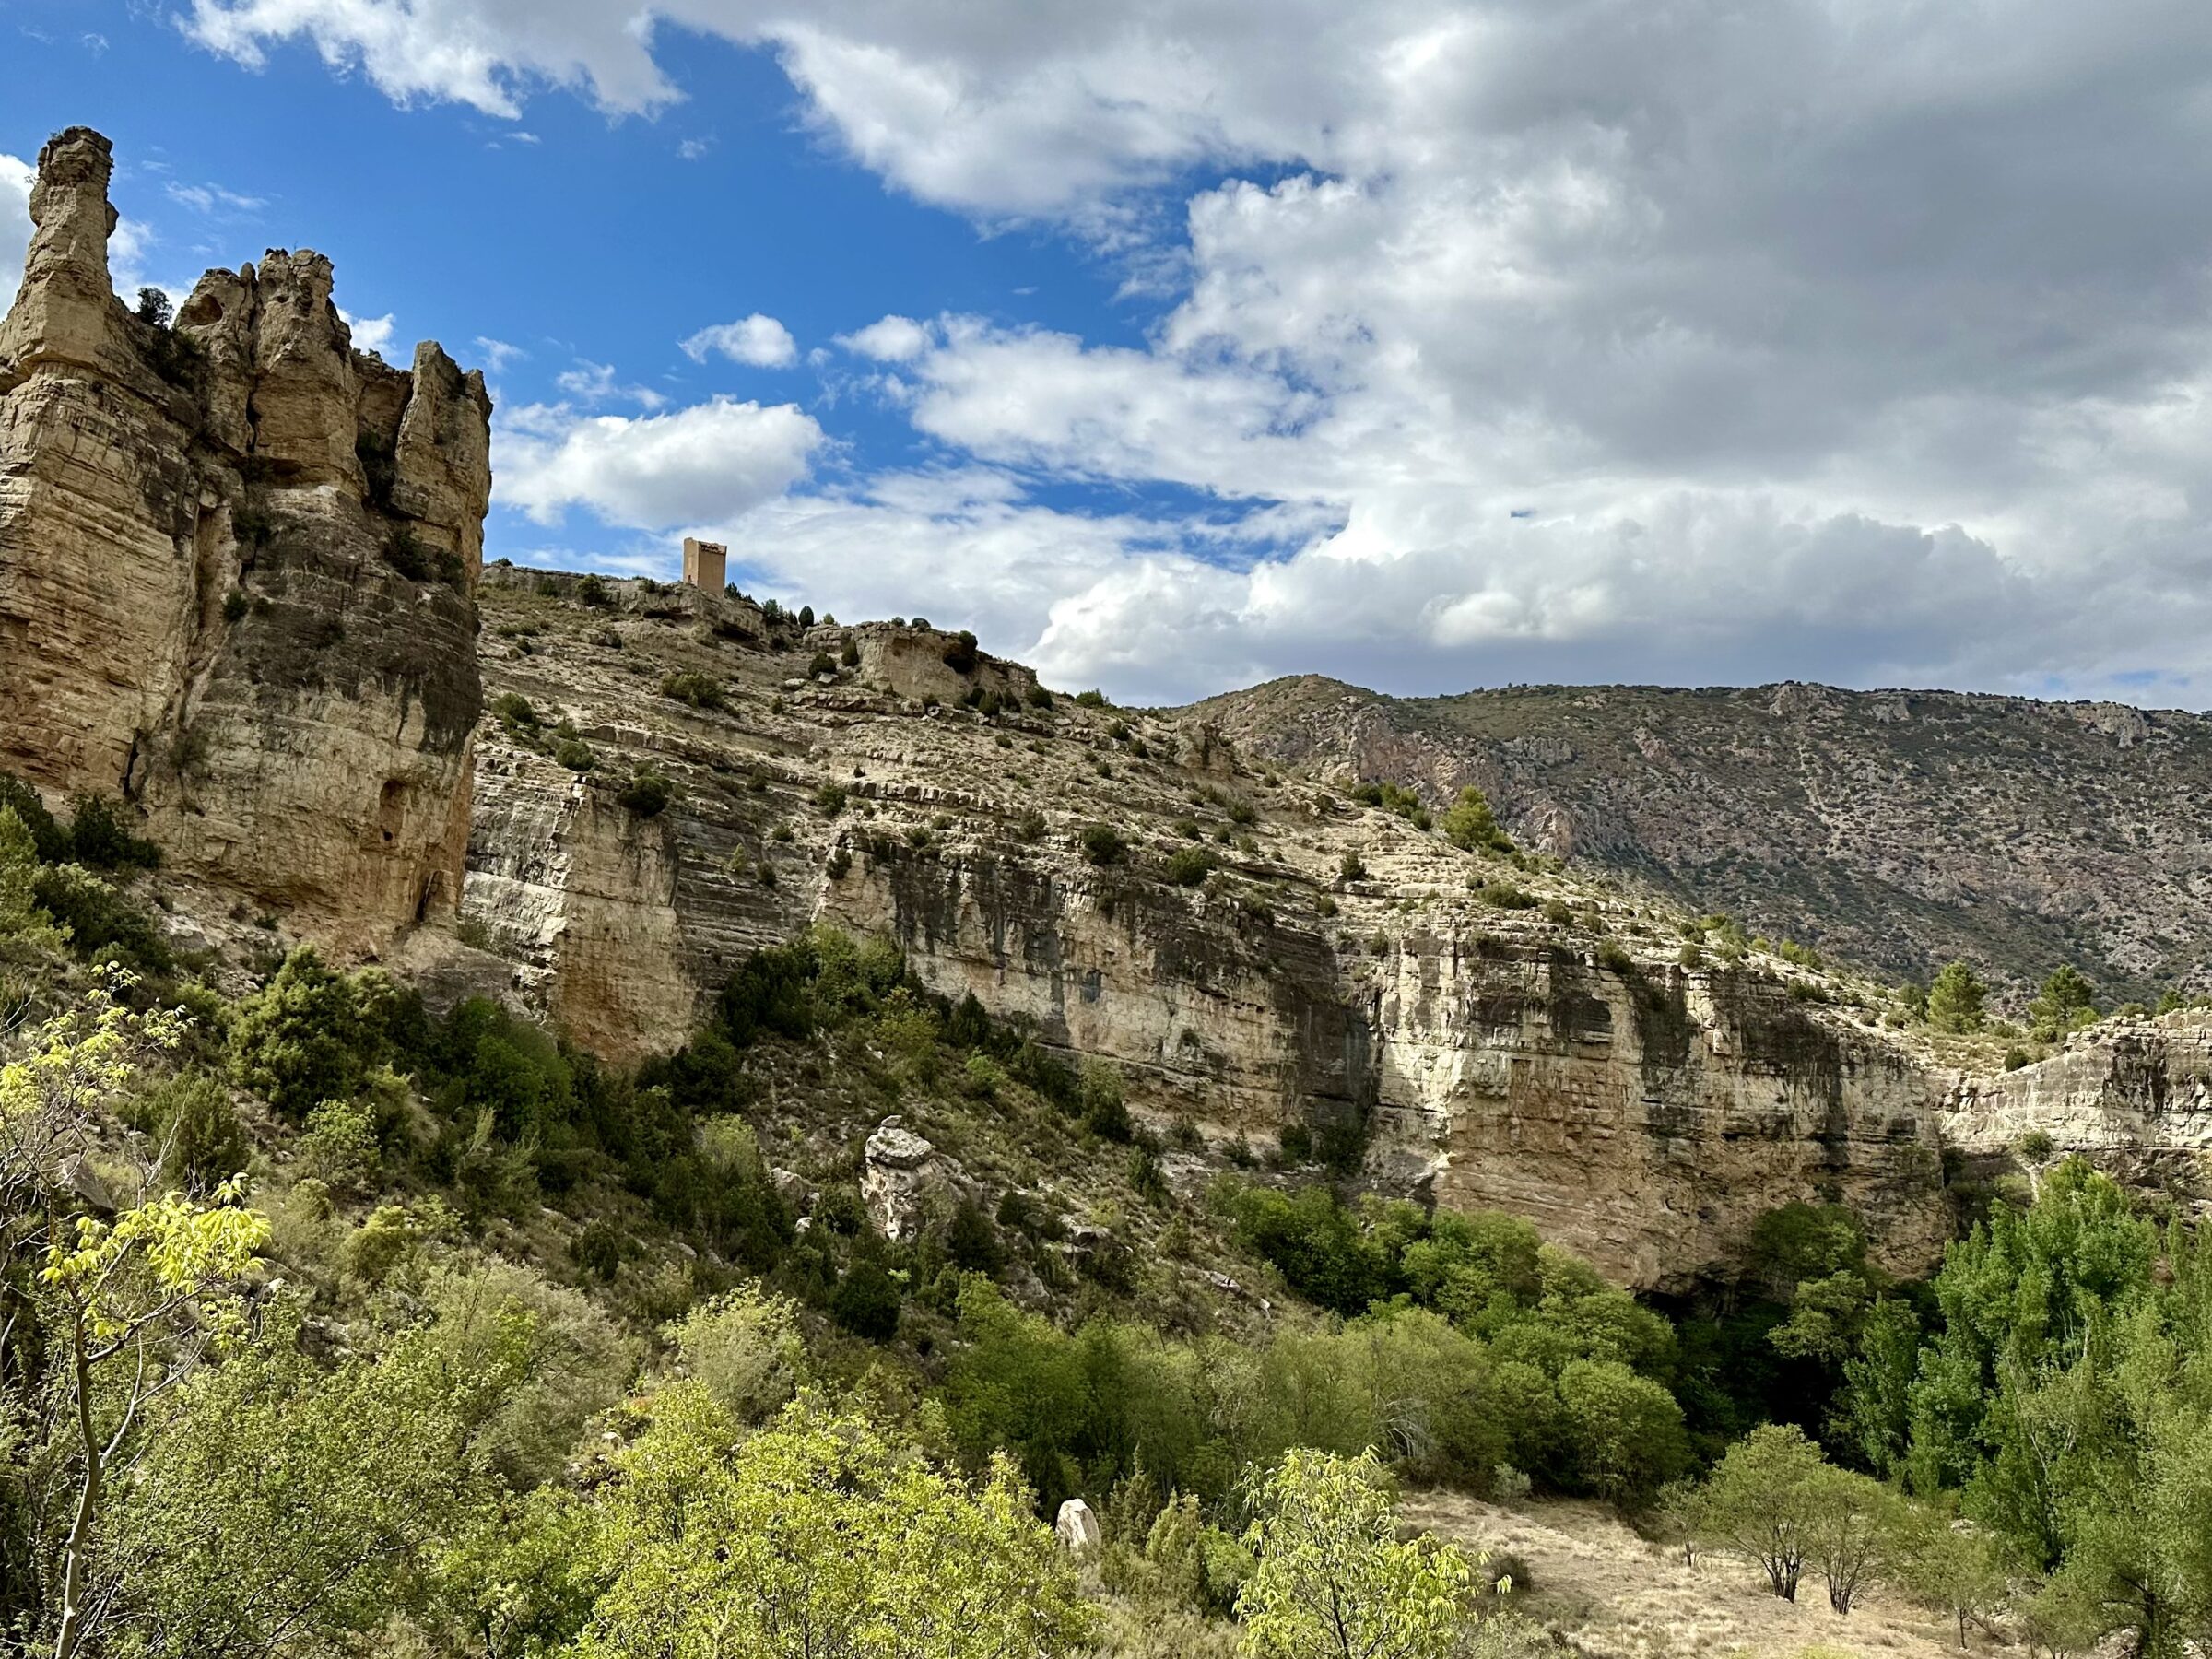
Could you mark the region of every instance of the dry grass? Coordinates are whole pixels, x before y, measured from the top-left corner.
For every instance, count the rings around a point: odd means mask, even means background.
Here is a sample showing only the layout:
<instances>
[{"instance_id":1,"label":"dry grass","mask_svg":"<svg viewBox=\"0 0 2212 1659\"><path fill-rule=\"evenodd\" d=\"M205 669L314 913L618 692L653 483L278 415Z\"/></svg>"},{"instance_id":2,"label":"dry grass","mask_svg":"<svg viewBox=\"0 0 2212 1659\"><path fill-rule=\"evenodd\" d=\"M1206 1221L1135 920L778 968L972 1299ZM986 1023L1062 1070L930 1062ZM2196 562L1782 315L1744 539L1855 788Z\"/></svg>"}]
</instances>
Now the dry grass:
<instances>
[{"instance_id":1,"label":"dry grass","mask_svg":"<svg viewBox=\"0 0 2212 1659\"><path fill-rule=\"evenodd\" d=\"M1799 1659L1809 1649L1858 1659L1952 1659L1959 1653L1949 1622L1878 1586L1847 1618L1833 1614L1817 1577L1808 1577L1794 1605L1770 1595L1758 1571L1734 1559L1709 1555L1686 1567L1679 1553L1647 1542L1598 1505L1537 1500L1510 1510L1450 1492L1410 1494L1402 1508L1406 1522L1464 1544L1518 1555L1527 1563L1532 1582L1517 1598L1521 1614L1553 1631L1589 1659ZM1976 1635L1973 1653L2001 1651Z\"/></svg>"}]
</instances>

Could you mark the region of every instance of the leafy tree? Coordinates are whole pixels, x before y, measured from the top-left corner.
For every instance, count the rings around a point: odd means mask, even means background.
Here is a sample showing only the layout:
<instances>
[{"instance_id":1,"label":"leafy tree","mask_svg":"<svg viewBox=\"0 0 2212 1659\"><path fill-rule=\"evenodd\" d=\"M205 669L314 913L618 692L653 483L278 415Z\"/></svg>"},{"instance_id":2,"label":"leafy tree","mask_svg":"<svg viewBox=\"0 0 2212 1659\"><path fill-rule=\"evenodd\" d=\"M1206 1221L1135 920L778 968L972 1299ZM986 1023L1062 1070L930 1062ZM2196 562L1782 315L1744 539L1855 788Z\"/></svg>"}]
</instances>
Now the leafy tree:
<instances>
[{"instance_id":1,"label":"leafy tree","mask_svg":"<svg viewBox=\"0 0 2212 1659\"><path fill-rule=\"evenodd\" d=\"M890 1443L861 1419L833 1417L810 1402L794 1406L768 1430L747 1437L698 1384L677 1384L651 1401L647 1430L613 1458L613 1475L583 1518L581 1561L600 1585L575 1652L580 1659L644 1659L743 1653L765 1659L870 1659L881 1653L942 1654L950 1659L1057 1659L1084 1651L1096 1627L1069 1557L1030 1513L1029 1495L1002 1459L973 1487Z\"/></svg>"},{"instance_id":2,"label":"leafy tree","mask_svg":"<svg viewBox=\"0 0 2212 1659\"><path fill-rule=\"evenodd\" d=\"M1956 1621L1958 1646L1966 1650L1970 1625L1987 1619L2005 1605L2009 1594L2009 1576L1995 1543L1988 1535L1954 1522L1945 1511L1932 1506L1919 1506L1911 1512L1891 1567L1904 1586L1920 1599L1946 1610Z\"/></svg>"},{"instance_id":3,"label":"leafy tree","mask_svg":"<svg viewBox=\"0 0 2212 1659\"><path fill-rule=\"evenodd\" d=\"M1867 1581L1897 1558L1908 1520L1904 1501L1889 1488L1858 1472L1825 1465L1813 1477L1806 1492L1805 1553L1807 1560L1822 1573L1834 1612L1848 1614Z\"/></svg>"},{"instance_id":4,"label":"leafy tree","mask_svg":"<svg viewBox=\"0 0 2212 1659\"><path fill-rule=\"evenodd\" d=\"M1394 1502L1380 1465L1371 1453L1352 1459L1294 1449L1259 1488L1257 1518L1244 1537L1258 1564L1237 1598L1243 1652L1253 1659L1447 1659L1475 1621L1476 1572L1464 1557L1430 1540L1397 1541Z\"/></svg>"},{"instance_id":5,"label":"leafy tree","mask_svg":"<svg viewBox=\"0 0 2212 1659\"><path fill-rule=\"evenodd\" d=\"M1928 993L1926 1013L1929 1022L1938 1030L1953 1033L1979 1031L1985 1022L1986 985L1966 961L1955 960L1940 971Z\"/></svg>"},{"instance_id":6,"label":"leafy tree","mask_svg":"<svg viewBox=\"0 0 2212 1659\"><path fill-rule=\"evenodd\" d=\"M351 1099L391 1052L390 1036L398 994L382 970L370 967L348 974L332 971L311 946L293 952L265 988L241 1004L230 1034L231 1066L239 1082L265 1097L278 1112L300 1122L323 1100Z\"/></svg>"},{"instance_id":7,"label":"leafy tree","mask_svg":"<svg viewBox=\"0 0 2212 1659\"><path fill-rule=\"evenodd\" d=\"M1794 1426L1768 1424L1756 1429L1728 1449L1698 1494L1692 1512L1694 1532L1710 1546L1729 1548L1755 1561L1766 1574L1772 1594L1794 1601L1810 1547L1820 1485L1828 1467L1818 1450Z\"/></svg>"},{"instance_id":8,"label":"leafy tree","mask_svg":"<svg viewBox=\"0 0 2212 1659\"><path fill-rule=\"evenodd\" d=\"M663 1333L676 1348L682 1374L703 1384L720 1407L742 1424L758 1423L776 1414L796 1395L806 1378L804 1347L799 1335L795 1304L750 1284L694 1307L683 1319L669 1324Z\"/></svg>"},{"instance_id":9,"label":"leafy tree","mask_svg":"<svg viewBox=\"0 0 2212 1659\"><path fill-rule=\"evenodd\" d=\"M1087 859L1095 865L1104 866L1119 862L1126 851L1126 844L1122 836L1109 825L1095 823L1085 827L1080 835L1080 845Z\"/></svg>"},{"instance_id":10,"label":"leafy tree","mask_svg":"<svg viewBox=\"0 0 2212 1659\"><path fill-rule=\"evenodd\" d=\"M2029 1017L2039 1032L2055 1035L2094 1021L2096 1015L2094 986L2088 979L2070 965L2061 965L2044 982L2037 996L2029 1003Z\"/></svg>"},{"instance_id":11,"label":"leafy tree","mask_svg":"<svg viewBox=\"0 0 2212 1659\"><path fill-rule=\"evenodd\" d=\"M1445 811L1441 825L1444 835L1453 844L1464 850L1511 853L1515 845L1498 821L1483 792L1473 786L1462 788L1453 805Z\"/></svg>"},{"instance_id":12,"label":"leafy tree","mask_svg":"<svg viewBox=\"0 0 2212 1659\"><path fill-rule=\"evenodd\" d=\"M12 945L35 950L59 949L65 938L37 902L37 881L40 863L35 835L13 806L0 806L0 946Z\"/></svg>"}]
</instances>

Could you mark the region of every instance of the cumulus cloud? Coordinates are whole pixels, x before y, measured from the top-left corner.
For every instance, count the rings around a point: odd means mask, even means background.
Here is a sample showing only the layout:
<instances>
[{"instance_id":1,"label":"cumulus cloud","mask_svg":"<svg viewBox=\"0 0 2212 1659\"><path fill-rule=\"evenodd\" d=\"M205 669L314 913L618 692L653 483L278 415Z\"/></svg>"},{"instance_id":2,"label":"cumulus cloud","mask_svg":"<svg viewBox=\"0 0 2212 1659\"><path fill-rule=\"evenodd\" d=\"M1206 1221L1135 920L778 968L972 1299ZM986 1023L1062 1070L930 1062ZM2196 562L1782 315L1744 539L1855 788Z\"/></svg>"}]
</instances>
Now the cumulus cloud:
<instances>
[{"instance_id":1,"label":"cumulus cloud","mask_svg":"<svg viewBox=\"0 0 2212 1659\"><path fill-rule=\"evenodd\" d=\"M391 312L376 318L359 317L339 307L339 314L350 331L354 347L359 350L382 356L386 354L392 346L395 326L394 315Z\"/></svg>"},{"instance_id":2,"label":"cumulus cloud","mask_svg":"<svg viewBox=\"0 0 2212 1659\"><path fill-rule=\"evenodd\" d=\"M837 336L838 344L850 351L880 361L903 362L917 359L934 344L932 330L918 321L902 315L889 314L856 331Z\"/></svg>"},{"instance_id":3,"label":"cumulus cloud","mask_svg":"<svg viewBox=\"0 0 2212 1659\"><path fill-rule=\"evenodd\" d=\"M703 328L680 342L681 349L696 362L704 362L711 354L718 354L734 362L753 367L778 368L790 366L798 359L795 343L788 329L777 319L757 312L738 321Z\"/></svg>"},{"instance_id":4,"label":"cumulus cloud","mask_svg":"<svg viewBox=\"0 0 2212 1659\"><path fill-rule=\"evenodd\" d=\"M0 154L0 272L6 272L9 288L19 276L33 229L29 216L28 198L35 172L33 166L7 154Z\"/></svg>"},{"instance_id":5,"label":"cumulus cloud","mask_svg":"<svg viewBox=\"0 0 2212 1659\"><path fill-rule=\"evenodd\" d=\"M496 376L516 361L526 359L530 354L526 349L498 338L486 335L477 335L474 343L490 372Z\"/></svg>"},{"instance_id":6,"label":"cumulus cloud","mask_svg":"<svg viewBox=\"0 0 2212 1659\"><path fill-rule=\"evenodd\" d=\"M568 396L588 406L618 401L633 402L649 412L663 407L668 401L664 394L647 386L620 384L614 366L581 359L556 377L557 387Z\"/></svg>"},{"instance_id":7,"label":"cumulus cloud","mask_svg":"<svg viewBox=\"0 0 2212 1659\"><path fill-rule=\"evenodd\" d=\"M999 493L921 508L906 475L753 507L771 542L848 557L899 524L931 549L965 535L1011 630L1065 672L1138 694L1312 667L1432 688L1511 677L1937 679L2036 689L2212 680L2212 175L2196 163L2212 134L2202 15L2159 0L1930 7L1912 0L1551 4L1548 0L1196 0L1063 6L981 0L953 17L922 0L660 0L654 21L775 51L823 137L905 193L990 223L1024 218L1069 226L1121 262L1150 324L1136 346L968 318L888 316L839 341L895 371L880 382L959 477L1002 479ZM273 41L301 39L401 98L444 98L510 114L538 87L571 87L611 112L650 112L677 98L629 1L195 0L187 26L205 45L251 62Z\"/></svg>"},{"instance_id":8,"label":"cumulus cloud","mask_svg":"<svg viewBox=\"0 0 2212 1659\"><path fill-rule=\"evenodd\" d=\"M555 524L571 506L583 508L607 525L655 530L743 513L786 491L806 475L810 459L827 440L818 424L794 406L719 399L668 412L637 417L578 415L564 406L530 406L504 418L498 428L494 454L499 500L543 524Z\"/></svg>"}]
</instances>

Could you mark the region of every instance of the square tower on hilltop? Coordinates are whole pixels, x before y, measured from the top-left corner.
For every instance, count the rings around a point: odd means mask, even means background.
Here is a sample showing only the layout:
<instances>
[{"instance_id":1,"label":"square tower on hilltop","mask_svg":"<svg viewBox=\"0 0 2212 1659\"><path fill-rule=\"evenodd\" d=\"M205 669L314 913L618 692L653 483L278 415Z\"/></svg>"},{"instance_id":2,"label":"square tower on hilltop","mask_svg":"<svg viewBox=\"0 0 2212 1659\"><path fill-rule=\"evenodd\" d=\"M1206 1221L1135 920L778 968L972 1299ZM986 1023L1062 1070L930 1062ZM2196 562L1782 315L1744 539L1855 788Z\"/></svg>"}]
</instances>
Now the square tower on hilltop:
<instances>
[{"instance_id":1,"label":"square tower on hilltop","mask_svg":"<svg viewBox=\"0 0 2212 1659\"><path fill-rule=\"evenodd\" d=\"M726 585L726 546L687 536L683 542L683 582L719 595Z\"/></svg>"}]
</instances>

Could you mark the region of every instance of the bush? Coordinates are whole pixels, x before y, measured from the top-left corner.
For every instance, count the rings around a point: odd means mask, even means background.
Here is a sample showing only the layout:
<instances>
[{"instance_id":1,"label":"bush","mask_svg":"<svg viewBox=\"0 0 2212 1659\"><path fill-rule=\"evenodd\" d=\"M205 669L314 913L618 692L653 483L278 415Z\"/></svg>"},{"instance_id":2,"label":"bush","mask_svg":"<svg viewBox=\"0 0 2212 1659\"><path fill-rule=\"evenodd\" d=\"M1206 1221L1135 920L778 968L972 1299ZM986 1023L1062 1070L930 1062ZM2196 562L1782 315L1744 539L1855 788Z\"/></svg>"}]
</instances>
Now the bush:
<instances>
[{"instance_id":1,"label":"bush","mask_svg":"<svg viewBox=\"0 0 2212 1659\"><path fill-rule=\"evenodd\" d=\"M586 607L598 608L610 606L614 598L605 581L595 572L587 572L579 579L573 590L575 598Z\"/></svg>"},{"instance_id":2,"label":"bush","mask_svg":"<svg viewBox=\"0 0 2212 1659\"><path fill-rule=\"evenodd\" d=\"M1032 683L1023 696L1028 705L1033 708L1050 709L1053 700L1051 691L1040 684Z\"/></svg>"},{"instance_id":3,"label":"bush","mask_svg":"<svg viewBox=\"0 0 2212 1659\"><path fill-rule=\"evenodd\" d=\"M841 665L847 668L857 668L861 663L861 654L856 639L848 635L843 641L840 659Z\"/></svg>"},{"instance_id":4,"label":"bush","mask_svg":"<svg viewBox=\"0 0 2212 1659\"><path fill-rule=\"evenodd\" d=\"M354 1100L324 1100L309 1113L305 1130L295 1146L298 1171L302 1178L319 1180L335 1192L362 1194L373 1190L381 1175L378 1142L371 1109Z\"/></svg>"},{"instance_id":5,"label":"bush","mask_svg":"<svg viewBox=\"0 0 2212 1659\"><path fill-rule=\"evenodd\" d=\"M1123 1077L1118 1068L1109 1062L1088 1058L1081 1067L1077 1100L1078 1112L1086 1127L1107 1140L1125 1144L1134 1139L1135 1126L1126 1107Z\"/></svg>"},{"instance_id":6,"label":"bush","mask_svg":"<svg viewBox=\"0 0 2212 1659\"><path fill-rule=\"evenodd\" d=\"M0 771L0 808L12 808L31 834L36 858L42 863L58 863L69 856L69 831L52 816L35 788L9 774Z\"/></svg>"},{"instance_id":7,"label":"bush","mask_svg":"<svg viewBox=\"0 0 2212 1659\"><path fill-rule=\"evenodd\" d=\"M804 1347L798 1329L796 1305L786 1299L767 1293L756 1285L748 1285L701 1304L664 1330L684 1374L702 1383L720 1405L743 1425L764 1422L795 1396L806 1379Z\"/></svg>"},{"instance_id":8,"label":"bush","mask_svg":"<svg viewBox=\"0 0 2212 1659\"><path fill-rule=\"evenodd\" d=\"M1540 903L1535 896L1510 883L1488 882L1474 888L1475 896L1481 901L1495 908L1516 911L1534 909Z\"/></svg>"},{"instance_id":9,"label":"bush","mask_svg":"<svg viewBox=\"0 0 2212 1659\"><path fill-rule=\"evenodd\" d=\"M582 773L591 771L595 766L595 756L588 745L579 738L564 738L557 743L553 757L558 764L574 772Z\"/></svg>"},{"instance_id":10,"label":"bush","mask_svg":"<svg viewBox=\"0 0 2212 1659\"><path fill-rule=\"evenodd\" d=\"M946 665L963 676L972 673L978 664L978 643L975 634L963 629L956 637L954 641L943 653L942 659Z\"/></svg>"},{"instance_id":11,"label":"bush","mask_svg":"<svg viewBox=\"0 0 2212 1659\"><path fill-rule=\"evenodd\" d=\"M1077 694L1074 700L1077 704L1085 708L1100 709L1112 706L1101 691L1094 688Z\"/></svg>"},{"instance_id":12,"label":"bush","mask_svg":"<svg viewBox=\"0 0 2212 1659\"><path fill-rule=\"evenodd\" d=\"M165 972L173 965L172 952L146 912L130 902L115 887L76 863L41 865L32 876L31 889L36 904L56 925L67 929L72 947L88 959L116 956L146 971Z\"/></svg>"},{"instance_id":13,"label":"bush","mask_svg":"<svg viewBox=\"0 0 2212 1659\"><path fill-rule=\"evenodd\" d=\"M617 795L618 803L641 818L651 818L663 811L674 797L674 786L666 777L647 764L640 763L634 771L631 780Z\"/></svg>"},{"instance_id":14,"label":"bush","mask_svg":"<svg viewBox=\"0 0 2212 1659\"><path fill-rule=\"evenodd\" d=\"M143 1124L161 1147L162 1175L190 1191L206 1192L247 1168L253 1147L219 1077L194 1069L176 1076L148 1096L143 1104Z\"/></svg>"},{"instance_id":15,"label":"bush","mask_svg":"<svg viewBox=\"0 0 2212 1659\"><path fill-rule=\"evenodd\" d=\"M1216 867L1215 856L1204 848L1191 847L1179 850L1167 860L1165 870L1168 879L1180 887L1193 888L1202 885Z\"/></svg>"},{"instance_id":16,"label":"bush","mask_svg":"<svg viewBox=\"0 0 2212 1659\"><path fill-rule=\"evenodd\" d=\"M541 725L540 717L529 700L516 692L503 693L493 700L490 711L511 732L534 731Z\"/></svg>"},{"instance_id":17,"label":"bush","mask_svg":"<svg viewBox=\"0 0 2212 1659\"><path fill-rule=\"evenodd\" d=\"M827 651L817 651L809 660L806 671L807 677L816 678L825 675L834 676L837 671L837 664Z\"/></svg>"},{"instance_id":18,"label":"bush","mask_svg":"<svg viewBox=\"0 0 2212 1659\"><path fill-rule=\"evenodd\" d=\"M131 831L118 805L109 797L87 794L75 798L69 835L70 854L79 863L100 870L132 867L157 868L161 861L159 847Z\"/></svg>"},{"instance_id":19,"label":"bush","mask_svg":"<svg viewBox=\"0 0 2212 1659\"><path fill-rule=\"evenodd\" d=\"M684 670L671 673L663 679L660 688L661 697L683 702L695 709L718 711L726 707L726 700L722 684L712 677L699 671Z\"/></svg>"},{"instance_id":20,"label":"bush","mask_svg":"<svg viewBox=\"0 0 2212 1659\"><path fill-rule=\"evenodd\" d=\"M1047 825L1043 815L1034 807L1024 810L1016 822L1015 834L1018 840L1032 844L1041 840L1046 832Z\"/></svg>"},{"instance_id":21,"label":"bush","mask_svg":"<svg viewBox=\"0 0 2212 1659\"><path fill-rule=\"evenodd\" d=\"M1126 852L1126 844L1119 833L1109 825L1094 823L1081 830L1080 844L1085 856L1092 865L1102 867L1119 862Z\"/></svg>"},{"instance_id":22,"label":"bush","mask_svg":"<svg viewBox=\"0 0 2212 1659\"><path fill-rule=\"evenodd\" d=\"M322 1101L350 1100L391 1052L391 1032L400 1011L401 996L382 969L369 968L343 975L329 969L312 947L295 951L263 990L241 1003L229 1039L231 1065L238 1082L264 1097L280 1113L301 1123Z\"/></svg>"},{"instance_id":23,"label":"bush","mask_svg":"<svg viewBox=\"0 0 2212 1659\"><path fill-rule=\"evenodd\" d=\"M1555 897L1546 900L1541 908L1545 922L1554 925L1567 925L1573 921L1573 910L1562 900Z\"/></svg>"},{"instance_id":24,"label":"bush","mask_svg":"<svg viewBox=\"0 0 2212 1659\"><path fill-rule=\"evenodd\" d=\"M835 818L843 811L848 803L848 794L843 786L834 782L824 782L815 794L815 805L825 818Z\"/></svg>"},{"instance_id":25,"label":"bush","mask_svg":"<svg viewBox=\"0 0 2212 1659\"><path fill-rule=\"evenodd\" d=\"M877 1262L864 1255L843 1275L830 1299L830 1316L849 1333L871 1341L888 1341L897 1335L900 1312L900 1296L896 1283Z\"/></svg>"}]
</instances>

